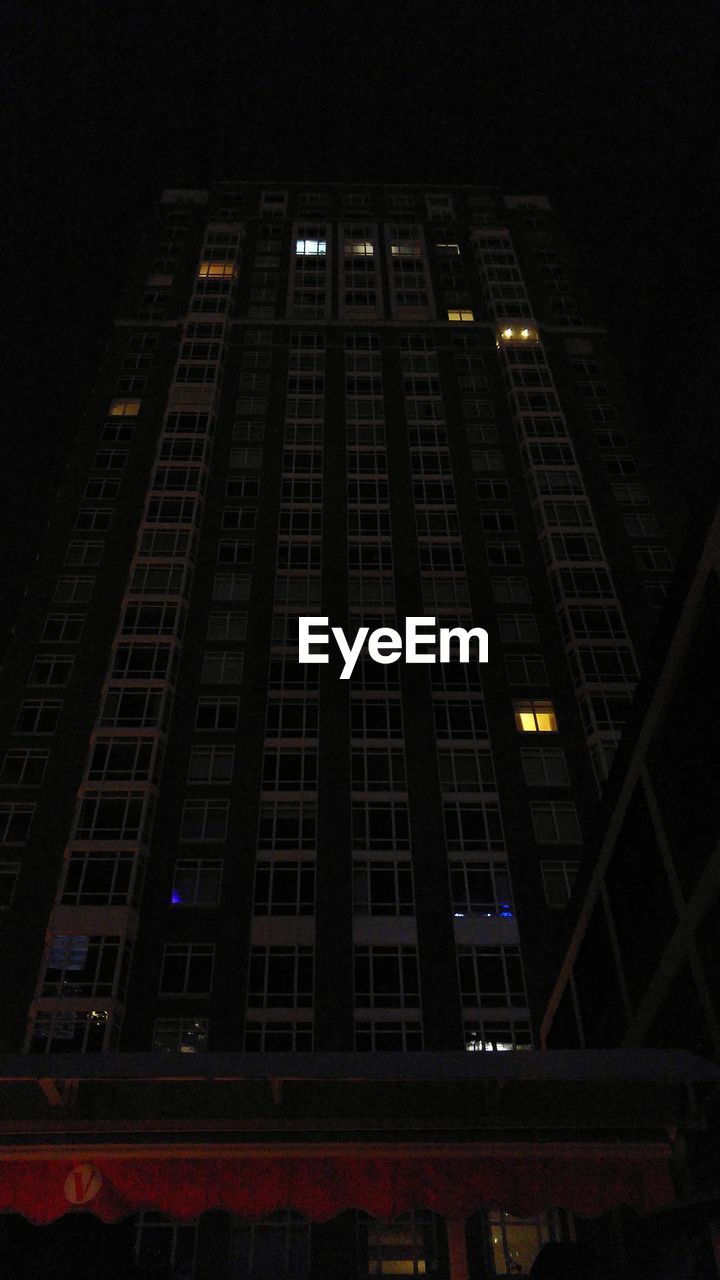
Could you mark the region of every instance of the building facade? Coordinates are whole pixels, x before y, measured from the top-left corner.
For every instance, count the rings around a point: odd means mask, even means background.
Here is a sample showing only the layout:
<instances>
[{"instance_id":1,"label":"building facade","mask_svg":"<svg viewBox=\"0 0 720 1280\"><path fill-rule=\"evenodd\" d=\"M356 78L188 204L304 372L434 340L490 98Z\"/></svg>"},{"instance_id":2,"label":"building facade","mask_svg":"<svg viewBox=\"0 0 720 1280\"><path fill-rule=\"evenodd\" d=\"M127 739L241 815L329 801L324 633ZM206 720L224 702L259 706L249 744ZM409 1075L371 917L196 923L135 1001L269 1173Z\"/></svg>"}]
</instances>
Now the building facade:
<instances>
[{"instance_id":1,"label":"building facade","mask_svg":"<svg viewBox=\"0 0 720 1280\"><path fill-rule=\"evenodd\" d=\"M167 190L137 262L10 649L2 730L2 1047L8 1053L489 1051L532 1048L554 972L564 908L665 590L682 520L623 389L605 334L578 282L557 219L545 198L503 197L493 189L222 184L208 190ZM407 617L488 631L489 662L381 663L364 651L347 681L335 646L326 666L298 662L298 617L324 618L352 639L359 627L404 630Z\"/></svg>"}]
</instances>

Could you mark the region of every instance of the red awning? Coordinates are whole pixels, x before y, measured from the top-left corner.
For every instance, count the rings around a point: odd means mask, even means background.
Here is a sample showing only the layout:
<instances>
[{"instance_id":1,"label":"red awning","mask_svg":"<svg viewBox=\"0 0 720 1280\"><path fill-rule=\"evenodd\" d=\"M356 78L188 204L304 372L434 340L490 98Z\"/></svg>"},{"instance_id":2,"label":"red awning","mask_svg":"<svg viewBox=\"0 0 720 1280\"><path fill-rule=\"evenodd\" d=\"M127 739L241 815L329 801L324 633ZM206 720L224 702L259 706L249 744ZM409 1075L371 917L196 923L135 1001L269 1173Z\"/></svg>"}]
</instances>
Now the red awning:
<instances>
[{"instance_id":1,"label":"red awning","mask_svg":"<svg viewBox=\"0 0 720 1280\"><path fill-rule=\"evenodd\" d=\"M430 1209L448 1218L464 1218L485 1207L501 1208L522 1216L552 1208L563 1208L591 1218L624 1204L642 1213L668 1205L674 1200L669 1168L669 1149L661 1144L549 1143L543 1144L504 1143L478 1144L464 1154L433 1154L427 1151L342 1153L308 1149L301 1152L221 1152L206 1149L180 1153L164 1147L113 1154L106 1148L87 1148L64 1154L28 1150L0 1157L0 1211L20 1213L36 1224L47 1223L74 1209L88 1210L107 1223L142 1210L156 1210L176 1219L191 1219L209 1210L225 1210L248 1220L259 1219L279 1209L292 1209L315 1221L327 1220L350 1208L387 1219L414 1208Z\"/></svg>"}]
</instances>

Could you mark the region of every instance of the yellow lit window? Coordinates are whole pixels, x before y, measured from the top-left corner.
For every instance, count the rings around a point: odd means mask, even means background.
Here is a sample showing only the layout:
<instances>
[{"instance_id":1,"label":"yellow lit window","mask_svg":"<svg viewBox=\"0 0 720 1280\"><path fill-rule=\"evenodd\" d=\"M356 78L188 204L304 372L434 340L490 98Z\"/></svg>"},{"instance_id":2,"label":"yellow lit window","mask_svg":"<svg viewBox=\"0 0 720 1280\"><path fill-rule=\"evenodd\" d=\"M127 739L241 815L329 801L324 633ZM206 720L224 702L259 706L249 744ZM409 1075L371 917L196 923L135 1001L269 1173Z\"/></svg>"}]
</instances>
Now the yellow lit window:
<instances>
[{"instance_id":1,"label":"yellow lit window","mask_svg":"<svg viewBox=\"0 0 720 1280\"><path fill-rule=\"evenodd\" d=\"M438 243L436 246L439 252L445 255L460 255L460 248L458 244L454 243Z\"/></svg>"},{"instance_id":2,"label":"yellow lit window","mask_svg":"<svg viewBox=\"0 0 720 1280\"><path fill-rule=\"evenodd\" d=\"M534 342L538 342L538 333L536 329L521 322L511 325L507 325L501 329L497 335L497 343L500 344L500 341L509 342L525 342L529 341Z\"/></svg>"},{"instance_id":3,"label":"yellow lit window","mask_svg":"<svg viewBox=\"0 0 720 1280\"><path fill-rule=\"evenodd\" d=\"M372 242L364 240L353 240L345 242L345 253L357 256L373 256L374 250Z\"/></svg>"},{"instance_id":4,"label":"yellow lit window","mask_svg":"<svg viewBox=\"0 0 720 1280\"><path fill-rule=\"evenodd\" d=\"M472 322L474 319L474 314L472 310L466 309L450 309L447 313L449 321L456 322Z\"/></svg>"},{"instance_id":5,"label":"yellow lit window","mask_svg":"<svg viewBox=\"0 0 720 1280\"><path fill-rule=\"evenodd\" d=\"M202 279L211 278L234 278L236 275L236 265L234 261L202 261L198 271L198 278Z\"/></svg>"},{"instance_id":6,"label":"yellow lit window","mask_svg":"<svg viewBox=\"0 0 720 1280\"><path fill-rule=\"evenodd\" d=\"M140 411L141 400L136 400L116 399L111 402L108 414L110 416L137 416Z\"/></svg>"},{"instance_id":7,"label":"yellow lit window","mask_svg":"<svg viewBox=\"0 0 720 1280\"><path fill-rule=\"evenodd\" d=\"M394 257L422 257L422 247L420 241L409 241L405 241L391 244L391 255Z\"/></svg>"},{"instance_id":8,"label":"yellow lit window","mask_svg":"<svg viewBox=\"0 0 720 1280\"><path fill-rule=\"evenodd\" d=\"M539 733L557 732L557 722L552 701L529 701L515 704L515 714L516 726L519 731L527 733L541 732Z\"/></svg>"}]
</instances>

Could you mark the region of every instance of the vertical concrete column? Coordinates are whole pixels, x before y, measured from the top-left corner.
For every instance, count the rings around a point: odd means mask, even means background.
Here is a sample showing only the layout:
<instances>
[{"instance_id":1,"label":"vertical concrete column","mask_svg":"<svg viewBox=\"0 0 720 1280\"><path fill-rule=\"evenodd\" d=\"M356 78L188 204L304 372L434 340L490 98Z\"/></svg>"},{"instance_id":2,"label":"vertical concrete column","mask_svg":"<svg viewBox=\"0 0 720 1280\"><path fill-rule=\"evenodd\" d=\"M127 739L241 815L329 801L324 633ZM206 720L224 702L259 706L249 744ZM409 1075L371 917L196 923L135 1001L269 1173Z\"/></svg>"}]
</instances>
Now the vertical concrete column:
<instances>
[{"instance_id":1,"label":"vertical concrete column","mask_svg":"<svg viewBox=\"0 0 720 1280\"><path fill-rule=\"evenodd\" d=\"M448 1241L449 1261L449 1272L450 1280L469 1280L468 1260L466 1238L466 1227L465 1218L446 1219L446 1225Z\"/></svg>"}]
</instances>

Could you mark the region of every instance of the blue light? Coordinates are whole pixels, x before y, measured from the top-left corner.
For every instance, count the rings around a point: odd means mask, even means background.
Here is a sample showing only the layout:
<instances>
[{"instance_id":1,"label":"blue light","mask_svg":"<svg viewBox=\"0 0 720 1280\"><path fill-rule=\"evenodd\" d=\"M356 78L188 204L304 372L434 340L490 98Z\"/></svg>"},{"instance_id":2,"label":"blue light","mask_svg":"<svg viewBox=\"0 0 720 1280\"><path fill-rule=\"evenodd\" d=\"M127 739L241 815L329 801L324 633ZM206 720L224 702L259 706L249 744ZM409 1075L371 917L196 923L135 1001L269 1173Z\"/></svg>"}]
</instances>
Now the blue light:
<instances>
[{"instance_id":1,"label":"blue light","mask_svg":"<svg viewBox=\"0 0 720 1280\"><path fill-rule=\"evenodd\" d=\"M182 899L179 893L176 889L173 889L171 896L171 905L177 905L182 903Z\"/></svg>"}]
</instances>

